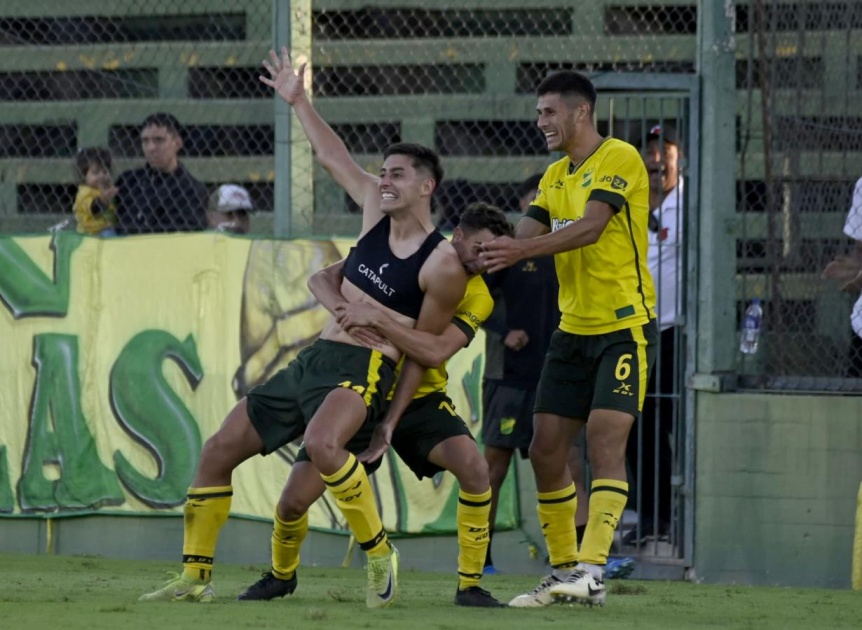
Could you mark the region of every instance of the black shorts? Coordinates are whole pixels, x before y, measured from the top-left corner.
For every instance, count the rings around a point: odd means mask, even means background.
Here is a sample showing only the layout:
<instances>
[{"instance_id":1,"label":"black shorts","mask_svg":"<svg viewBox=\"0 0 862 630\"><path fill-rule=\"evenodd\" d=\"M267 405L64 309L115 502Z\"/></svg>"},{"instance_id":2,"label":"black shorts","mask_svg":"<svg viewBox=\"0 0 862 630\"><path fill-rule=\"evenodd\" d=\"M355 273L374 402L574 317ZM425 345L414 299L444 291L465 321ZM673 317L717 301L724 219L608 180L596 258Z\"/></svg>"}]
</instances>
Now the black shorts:
<instances>
[{"instance_id":1,"label":"black shorts","mask_svg":"<svg viewBox=\"0 0 862 630\"><path fill-rule=\"evenodd\" d=\"M268 454L301 436L318 408L329 393L340 386L355 390L362 397L367 407L366 424L377 424L386 410L386 397L394 381L394 361L374 350L358 346L325 340L317 340L311 346L304 348L290 364L267 381L251 390L247 396L248 413L252 423L264 443L263 454Z\"/></svg>"},{"instance_id":2,"label":"black shorts","mask_svg":"<svg viewBox=\"0 0 862 630\"><path fill-rule=\"evenodd\" d=\"M407 407L394 432L391 446L402 460L418 478L431 477L444 469L428 461L428 457L432 449L448 438L463 435L473 436L465 422L458 416L450 399L442 392L434 392L423 397L413 400ZM375 425L367 421L349 442L345 448L356 456L369 446ZM303 444L297 453L296 462L311 461ZM383 458L365 465L366 473L371 474L379 468Z\"/></svg>"},{"instance_id":3,"label":"black shorts","mask_svg":"<svg viewBox=\"0 0 862 630\"><path fill-rule=\"evenodd\" d=\"M576 335L557 330L552 336L537 391L535 412L553 414L586 421L592 409L608 409L626 412L637 418L642 408L650 373L654 364L658 340L658 329L655 319L644 325L600 335Z\"/></svg>"},{"instance_id":4,"label":"black shorts","mask_svg":"<svg viewBox=\"0 0 862 630\"><path fill-rule=\"evenodd\" d=\"M512 387L495 380L485 380L483 384L483 405L482 438L483 444L507 450L519 450L522 457L527 457L533 434L533 412L536 396L536 391Z\"/></svg>"},{"instance_id":5,"label":"black shorts","mask_svg":"<svg viewBox=\"0 0 862 630\"><path fill-rule=\"evenodd\" d=\"M457 413L452 402L445 393L434 392L421 398L416 399L411 402L398 424L392 438L392 447L402 460L418 478L431 477L444 469L428 461L428 457L433 448L448 438L464 435L474 438L465 422Z\"/></svg>"}]
</instances>

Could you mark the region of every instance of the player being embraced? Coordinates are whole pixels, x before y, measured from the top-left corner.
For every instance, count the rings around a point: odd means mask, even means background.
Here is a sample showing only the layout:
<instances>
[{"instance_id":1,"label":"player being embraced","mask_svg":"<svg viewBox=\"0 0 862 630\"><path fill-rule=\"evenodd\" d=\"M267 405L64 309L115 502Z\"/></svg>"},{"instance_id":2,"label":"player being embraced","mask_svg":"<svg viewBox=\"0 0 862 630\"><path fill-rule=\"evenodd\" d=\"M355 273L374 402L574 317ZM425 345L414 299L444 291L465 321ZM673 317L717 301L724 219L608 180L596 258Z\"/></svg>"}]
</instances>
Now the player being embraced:
<instances>
[{"instance_id":1,"label":"player being embraced","mask_svg":"<svg viewBox=\"0 0 862 630\"><path fill-rule=\"evenodd\" d=\"M538 87L538 124L551 151L565 152L565 157L549 166L541 180L539 194L516 228L516 239L500 238L486 245L482 258L491 273L525 258L554 254L559 284L560 328L553 335L538 385L530 457L536 478L539 516L553 571L535 590L512 599L509 606L522 607L546 606L556 599L603 605L605 601L604 568L616 528L628 498L625 454L628 432L641 410L658 339L654 308L656 295L647 265L647 228L649 213L649 181L643 161L633 145L597 134L593 119L597 94L588 78L570 70L547 76ZM576 542L575 518L577 496L567 464L568 447L584 422L592 474L588 521L580 549Z\"/></svg>"},{"instance_id":2,"label":"player being embraced","mask_svg":"<svg viewBox=\"0 0 862 630\"><path fill-rule=\"evenodd\" d=\"M447 382L446 361L460 349L468 345L493 308L493 302L477 265L480 245L498 236L511 235L512 229L502 210L488 204L479 203L468 206L453 234L452 244L469 276L466 292L449 324L441 334L435 335L402 325L377 306L347 302L341 292L342 262L316 273L308 283L313 293L346 330L370 327L400 349L408 357L428 368L410 404L405 407L394 402L388 414L401 416L392 436L391 445L402 460L419 478L432 477L442 470L450 470L460 484L457 518L459 546L458 569L459 581L454 601L458 606L497 607L502 605L479 585L488 542L491 493L487 465L464 421L456 415L453 405L446 393ZM325 488L315 467L302 448L284 488L276 512L272 537L272 569L240 596L239 600L267 600L293 593L297 585L296 571L300 561L300 547L308 531L308 509L323 493ZM348 449L360 455L370 472L377 468L388 443L371 444L371 426L367 424L348 444Z\"/></svg>"},{"instance_id":3,"label":"player being embraced","mask_svg":"<svg viewBox=\"0 0 862 630\"><path fill-rule=\"evenodd\" d=\"M257 454L266 455L303 435L307 452L368 559L367 605L373 609L390 605L397 591L398 555L383 529L372 487L360 462L344 447L364 423L380 423L402 351L385 340L372 349L361 341L363 329L349 332L331 315L317 340L263 385L254 388L228 415L220 429L205 444L184 511L183 573L155 592L142 596L142 600L207 601L213 599L212 570L218 532L228 517L232 494L232 472L240 463ZM363 209L362 234L344 262L344 278L340 288L345 304L366 303L377 307L398 323L437 335L447 327L464 292L468 278L452 245L434 229L430 216L431 196L444 175L437 154L421 145L398 144L387 147L379 177L366 172L353 159L345 145L313 108L303 88L304 64L294 72L286 48L279 57L271 51L270 62L263 62L270 77L262 77L294 110L320 163ZM423 376L425 367L405 360L392 403L408 404ZM385 420L390 431L396 421Z\"/></svg>"}]
</instances>

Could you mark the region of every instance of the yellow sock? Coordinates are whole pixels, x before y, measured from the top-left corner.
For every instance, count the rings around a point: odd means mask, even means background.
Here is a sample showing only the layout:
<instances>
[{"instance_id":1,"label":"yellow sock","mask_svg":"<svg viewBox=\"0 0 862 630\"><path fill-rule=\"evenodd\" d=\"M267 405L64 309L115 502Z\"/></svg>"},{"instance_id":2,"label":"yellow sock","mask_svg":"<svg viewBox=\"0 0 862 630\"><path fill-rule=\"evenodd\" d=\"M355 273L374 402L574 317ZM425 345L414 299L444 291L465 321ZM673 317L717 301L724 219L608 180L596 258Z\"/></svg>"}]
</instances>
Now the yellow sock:
<instances>
[{"instance_id":1,"label":"yellow sock","mask_svg":"<svg viewBox=\"0 0 862 630\"><path fill-rule=\"evenodd\" d=\"M590 496L588 521L580 552L580 562L598 565L605 565L613 540L614 533L628 500L628 484L623 481L608 479L592 480Z\"/></svg>"},{"instance_id":2,"label":"yellow sock","mask_svg":"<svg viewBox=\"0 0 862 630\"><path fill-rule=\"evenodd\" d=\"M272 558L272 573L278 579L287 580L291 579L300 563L300 548L308 531L308 514L304 513L301 517L293 521L282 521L276 512L271 540Z\"/></svg>"},{"instance_id":3,"label":"yellow sock","mask_svg":"<svg viewBox=\"0 0 862 630\"><path fill-rule=\"evenodd\" d=\"M379 515L373 490L363 467L353 454L348 454L348 459L342 468L333 475L321 475L330 493L336 501L359 545L369 555L384 555L389 552L390 546Z\"/></svg>"},{"instance_id":4,"label":"yellow sock","mask_svg":"<svg viewBox=\"0 0 862 630\"><path fill-rule=\"evenodd\" d=\"M538 493L538 513L539 519L545 539L551 566L556 569L576 566L578 559L577 540L574 520L577 504L577 497L574 482L568 486L556 491L545 493Z\"/></svg>"},{"instance_id":5,"label":"yellow sock","mask_svg":"<svg viewBox=\"0 0 862 630\"><path fill-rule=\"evenodd\" d=\"M183 575L189 579L210 582L219 531L228 518L232 497L232 486L222 486L218 487L189 488L187 500L184 511Z\"/></svg>"},{"instance_id":6,"label":"yellow sock","mask_svg":"<svg viewBox=\"0 0 862 630\"><path fill-rule=\"evenodd\" d=\"M492 493L490 487L484 493L476 495L460 490L457 511L457 525L459 545L458 567L459 581L459 589L463 590L469 587L478 585L482 576L485 559L489 542L489 520Z\"/></svg>"}]
</instances>

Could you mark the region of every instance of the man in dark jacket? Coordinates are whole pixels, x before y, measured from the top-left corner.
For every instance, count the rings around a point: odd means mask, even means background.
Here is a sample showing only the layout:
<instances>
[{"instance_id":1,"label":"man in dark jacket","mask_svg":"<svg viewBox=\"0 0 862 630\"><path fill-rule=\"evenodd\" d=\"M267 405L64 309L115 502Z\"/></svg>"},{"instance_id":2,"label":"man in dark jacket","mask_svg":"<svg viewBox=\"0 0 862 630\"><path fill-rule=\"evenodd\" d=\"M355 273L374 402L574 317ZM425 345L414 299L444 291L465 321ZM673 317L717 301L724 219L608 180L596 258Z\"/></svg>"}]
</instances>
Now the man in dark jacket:
<instances>
[{"instance_id":1,"label":"man in dark jacket","mask_svg":"<svg viewBox=\"0 0 862 630\"><path fill-rule=\"evenodd\" d=\"M117 179L118 197L118 234L141 234L204 230L207 226L207 189L179 161L177 156L183 145L181 126L175 117L166 113L157 113L146 117L141 128L141 142L146 164L143 168L126 171Z\"/></svg>"}]
</instances>

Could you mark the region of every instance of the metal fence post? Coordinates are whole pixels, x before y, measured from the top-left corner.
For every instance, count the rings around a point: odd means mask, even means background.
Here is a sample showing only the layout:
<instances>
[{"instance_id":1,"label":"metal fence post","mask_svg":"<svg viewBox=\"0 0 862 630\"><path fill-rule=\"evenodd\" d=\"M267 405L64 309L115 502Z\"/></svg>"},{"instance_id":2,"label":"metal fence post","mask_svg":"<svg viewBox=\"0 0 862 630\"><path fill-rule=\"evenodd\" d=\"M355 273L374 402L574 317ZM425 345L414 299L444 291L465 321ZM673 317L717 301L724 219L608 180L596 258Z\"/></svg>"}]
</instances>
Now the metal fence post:
<instances>
[{"instance_id":1,"label":"metal fence post","mask_svg":"<svg viewBox=\"0 0 862 630\"><path fill-rule=\"evenodd\" d=\"M733 0L699 2L698 67L702 82L702 112L700 134L699 244L698 339L696 371L705 375L715 375L733 371L736 352L735 226L736 222L735 139L736 90L735 85L735 6Z\"/></svg>"}]
</instances>

